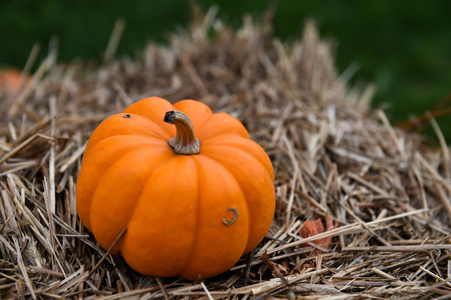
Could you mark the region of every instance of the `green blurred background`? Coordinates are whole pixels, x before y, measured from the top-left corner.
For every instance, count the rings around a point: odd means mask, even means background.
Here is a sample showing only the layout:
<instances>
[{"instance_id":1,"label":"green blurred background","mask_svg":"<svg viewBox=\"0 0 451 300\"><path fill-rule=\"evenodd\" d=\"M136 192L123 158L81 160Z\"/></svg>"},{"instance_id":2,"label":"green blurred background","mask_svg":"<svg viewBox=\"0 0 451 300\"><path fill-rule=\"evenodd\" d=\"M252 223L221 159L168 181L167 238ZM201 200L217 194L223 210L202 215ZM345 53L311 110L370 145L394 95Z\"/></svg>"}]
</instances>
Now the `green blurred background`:
<instances>
[{"instance_id":1,"label":"green blurred background","mask_svg":"<svg viewBox=\"0 0 451 300\"><path fill-rule=\"evenodd\" d=\"M354 85L374 83L377 90L373 106L382 106L395 124L433 109L435 105L444 101L451 93L451 1L443 0L419 1L397 0L364 1L354 0L339 1L325 0L319 1L279 0L275 17L274 34L283 40L293 40L300 37L303 24L307 18L314 18L317 22L322 37L335 41L335 53L338 71L343 73L350 65L359 67L350 84ZM99 61L105 49L115 21L121 17L127 22L116 56L135 56L151 40L164 43L167 36L179 26L185 26L190 21L190 2L177 0L142 0L129 1L112 0L82 1L40 0L31 1L19 0L0 0L0 64L23 68L32 47L37 41L41 46L40 58L45 56L51 36L58 37L59 61L64 62L80 59ZM220 18L237 28L241 23L243 14L249 13L259 18L269 5L269 0L219 0L215 1L197 0L197 4L206 9L214 4L218 6ZM437 118L449 144L451 140L451 116ZM427 134L434 136L429 127Z\"/></svg>"}]
</instances>

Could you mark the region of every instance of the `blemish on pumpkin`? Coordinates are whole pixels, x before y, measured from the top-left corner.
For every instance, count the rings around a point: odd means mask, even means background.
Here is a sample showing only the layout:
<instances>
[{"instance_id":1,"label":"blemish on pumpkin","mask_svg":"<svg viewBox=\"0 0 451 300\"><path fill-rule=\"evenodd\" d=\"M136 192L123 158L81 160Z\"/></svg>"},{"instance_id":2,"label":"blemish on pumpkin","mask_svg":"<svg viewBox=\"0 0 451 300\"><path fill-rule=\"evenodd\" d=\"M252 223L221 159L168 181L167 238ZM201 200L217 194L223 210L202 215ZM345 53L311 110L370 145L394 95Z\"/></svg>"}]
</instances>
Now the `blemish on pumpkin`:
<instances>
[{"instance_id":1,"label":"blemish on pumpkin","mask_svg":"<svg viewBox=\"0 0 451 300\"><path fill-rule=\"evenodd\" d=\"M225 216L222 220L222 223L226 225L226 226L230 226L234 223L235 223L238 217L238 209L236 208L229 208L228 211L232 211L234 213L234 217L230 221L226 219L226 217Z\"/></svg>"},{"instance_id":2,"label":"blemish on pumpkin","mask_svg":"<svg viewBox=\"0 0 451 300\"><path fill-rule=\"evenodd\" d=\"M131 115L130 114L126 114L122 117L127 118L131 118Z\"/></svg>"}]
</instances>

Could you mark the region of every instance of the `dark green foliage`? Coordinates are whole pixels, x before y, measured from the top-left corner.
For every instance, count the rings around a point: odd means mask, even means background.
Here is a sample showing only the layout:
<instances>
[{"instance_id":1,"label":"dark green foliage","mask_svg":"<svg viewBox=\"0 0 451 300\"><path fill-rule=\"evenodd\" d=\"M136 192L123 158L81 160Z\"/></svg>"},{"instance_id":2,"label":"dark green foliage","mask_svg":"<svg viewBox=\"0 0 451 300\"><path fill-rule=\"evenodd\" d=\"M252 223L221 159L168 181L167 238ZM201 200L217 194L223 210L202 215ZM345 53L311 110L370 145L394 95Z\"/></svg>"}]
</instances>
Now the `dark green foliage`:
<instances>
[{"instance_id":1,"label":"dark green foliage","mask_svg":"<svg viewBox=\"0 0 451 300\"><path fill-rule=\"evenodd\" d=\"M451 2L445 0L419 1L398 0L364 1L355 0L339 1L326 0L316 1L279 0L274 21L274 34L284 40L296 38L300 35L304 21L311 17L317 20L322 37L330 38L337 43L336 57L338 69L341 73L353 62L361 67L351 83L356 84L375 83L377 89L374 104L389 103L388 112L395 120L405 120L413 114L422 114L444 99L451 91L451 23L449 17ZM41 44L41 58L45 55L50 38L55 35L59 40L59 61L70 61L76 58L99 59L103 53L116 19L123 18L127 24L116 55L134 55L150 40L164 41L166 35L180 25L186 25L189 20L189 1L167 0L151 1L147 0L125 1L114 0L84 1L38 0L33 1L17 0L1 0L0 5L0 64L22 67L35 41ZM259 18L270 4L268 0L245 1L239 0L197 0L198 4L205 9L214 4L218 5L220 17L236 27L240 25L243 13L250 13ZM438 121L450 141L451 133L446 134L446 128L451 126L451 117L443 117Z\"/></svg>"},{"instance_id":2,"label":"dark green foliage","mask_svg":"<svg viewBox=\"0 0 451 300\"><path fill-rule=\"evenodd\" d=\"M189 4L182 1L172 0L157 1L139 0L129 2L116 0L80 1L40 0L35 1L15 0L1 0L0 6L0 64L11 65L22 68L33 44L38 41L41 45L41 57L42 57L52 36L58 37L59 43L59 61L70 61L77 58L90 59L99 59L105 50L112 30L117 19L122 18L127 22L117 53L121 55L128 54L134 57L135 51L143 48L149 40L164 41L164 35L175 29L176 26L186 24L189 19Z\"/></svg>"}]
</instances>

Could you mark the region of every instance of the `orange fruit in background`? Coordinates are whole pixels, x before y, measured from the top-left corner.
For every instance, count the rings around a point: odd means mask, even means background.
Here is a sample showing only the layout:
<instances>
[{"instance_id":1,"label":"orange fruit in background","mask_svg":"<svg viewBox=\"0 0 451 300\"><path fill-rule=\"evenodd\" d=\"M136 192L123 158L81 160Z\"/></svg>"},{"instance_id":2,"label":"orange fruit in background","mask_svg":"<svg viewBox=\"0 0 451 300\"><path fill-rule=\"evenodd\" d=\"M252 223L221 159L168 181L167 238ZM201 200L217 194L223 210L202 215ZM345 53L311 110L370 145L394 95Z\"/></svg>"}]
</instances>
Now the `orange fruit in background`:
<instances>
[{"instance_id":1,"label":"orange fruit in background","mask_svg":"<svg viewBox=\"0 0 451 300\"><path fill-rule=\"evenodd\" d=\"M12 90L15 91L19 88L20 81L21 79L22 73L20 70L12 68L8 68L0 70L0 90L7 88Z\"/></svg>"}]
</instances>

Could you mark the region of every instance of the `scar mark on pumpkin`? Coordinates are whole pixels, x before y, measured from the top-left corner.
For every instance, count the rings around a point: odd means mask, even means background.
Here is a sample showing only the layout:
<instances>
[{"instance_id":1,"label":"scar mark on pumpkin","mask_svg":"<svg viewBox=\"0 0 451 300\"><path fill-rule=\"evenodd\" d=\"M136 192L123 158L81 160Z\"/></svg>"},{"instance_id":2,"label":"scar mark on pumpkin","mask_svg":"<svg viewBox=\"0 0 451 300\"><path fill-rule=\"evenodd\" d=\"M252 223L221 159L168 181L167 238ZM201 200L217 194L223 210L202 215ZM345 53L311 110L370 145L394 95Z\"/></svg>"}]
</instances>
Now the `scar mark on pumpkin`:
<instances>
[{"instance_id":1,"label":"scar mark on pumpkin","mask_svg":"<svg viewBox=\"0 0 451 300\"><path fill-rule=\"evenodd\" d=\"M236 208L229 208L228 211L232 211L234 214L234 216L232 220L228 221L225 216L222 220L222 223L226 225L226 226L230 226L234 223L235 223L238 218L238 209Z\"/></svg>"},{"instance_id":2,"label":"scar mark on pumpkin","mask_svg":"<svg viewBox=\"0 0 451 300\"><path fill-rule=\"evenodd\" d=\"M126 114L122 117L127 118L131 118L131 115L130 114Z\"/></svg>"}]
</instances>

